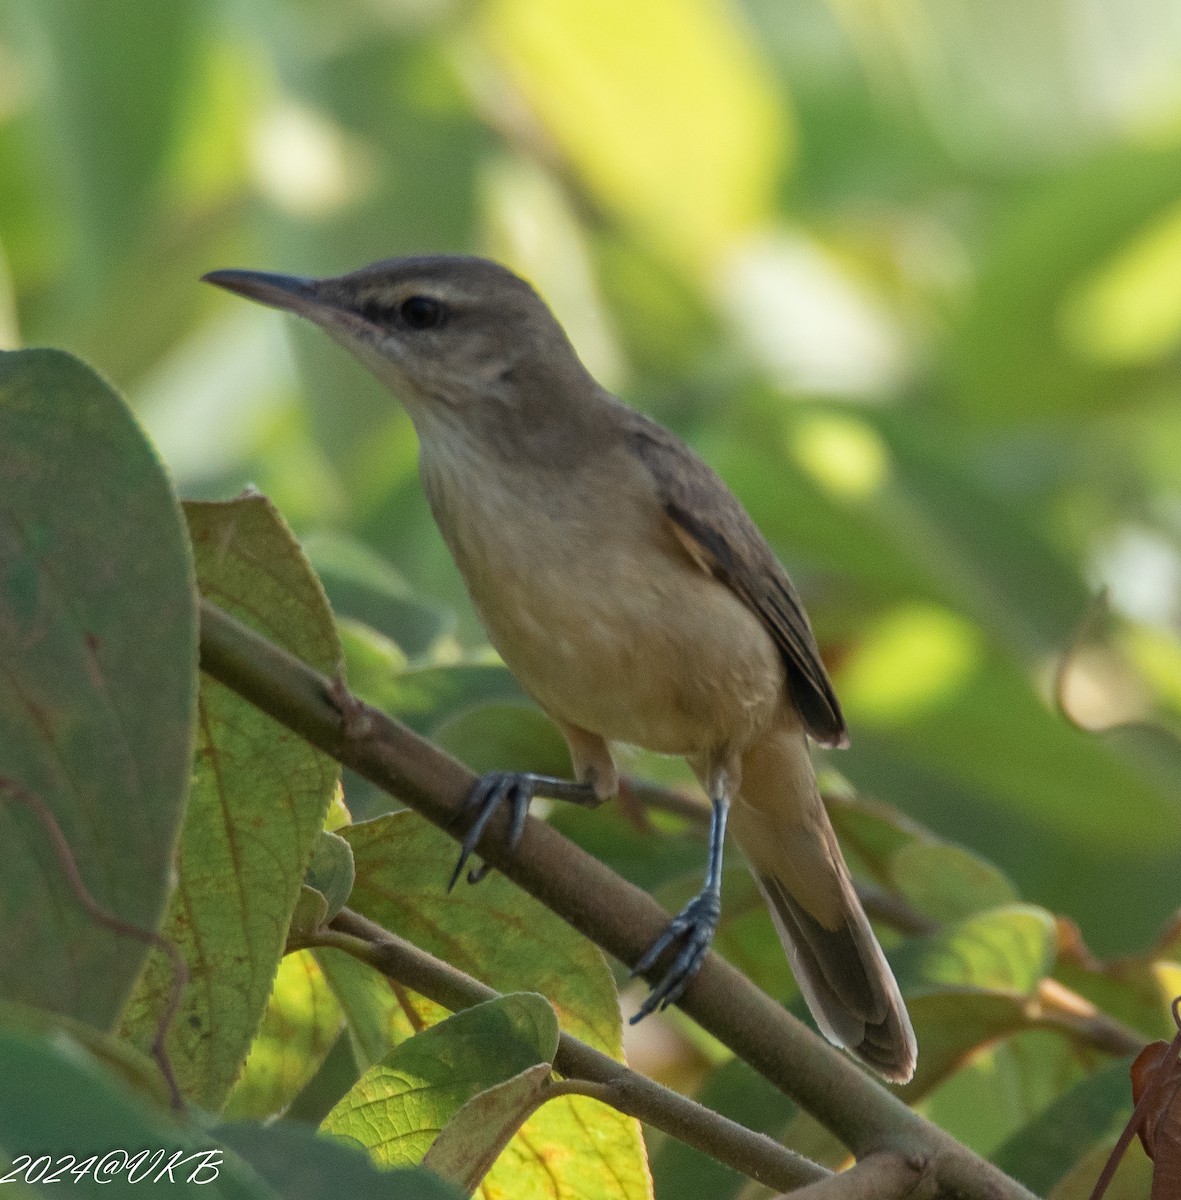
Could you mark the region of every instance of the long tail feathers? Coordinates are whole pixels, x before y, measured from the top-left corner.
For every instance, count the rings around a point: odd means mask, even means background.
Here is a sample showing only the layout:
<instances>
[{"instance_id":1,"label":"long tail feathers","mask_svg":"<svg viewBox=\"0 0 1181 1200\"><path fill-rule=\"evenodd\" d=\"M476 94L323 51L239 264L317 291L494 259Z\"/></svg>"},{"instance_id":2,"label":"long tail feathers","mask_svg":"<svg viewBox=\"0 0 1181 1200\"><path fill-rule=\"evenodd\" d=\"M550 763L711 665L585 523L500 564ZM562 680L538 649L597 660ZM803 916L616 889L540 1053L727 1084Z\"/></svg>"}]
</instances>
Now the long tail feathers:
<instances>
[{"instance_id":1,"label":"long tail feathers","mask_svg":"<svg viewBox=\"0 0 1181 1200\"><path fill-rule=\"evenodd\" d=\"M855 897L844 924L833 931L825 928L795 901L779 879L765 875L758 879L800 988L818 1026L830 1041L846 1048L892 1082L905 1083L914 1075L917 1053L911 1022L891 971Z\"/></svg>"},{"instance_id":2,"label":"long tail feathers","mask_svg":"<svg viewBox=\"0 0 1181 1200\"><path fill-rule=\"evenodd\" d=\"M748 861L771 910L774 922L810 1011L827 1039L844 1047L887 1079L901 1084L913 1076L917 1055L914 1033L899 988L856 895L834 833L818 793L802 733L786 730L772 735L746 756L741 794L734 807L731 828Z\"/></svg>"}]
</instances>

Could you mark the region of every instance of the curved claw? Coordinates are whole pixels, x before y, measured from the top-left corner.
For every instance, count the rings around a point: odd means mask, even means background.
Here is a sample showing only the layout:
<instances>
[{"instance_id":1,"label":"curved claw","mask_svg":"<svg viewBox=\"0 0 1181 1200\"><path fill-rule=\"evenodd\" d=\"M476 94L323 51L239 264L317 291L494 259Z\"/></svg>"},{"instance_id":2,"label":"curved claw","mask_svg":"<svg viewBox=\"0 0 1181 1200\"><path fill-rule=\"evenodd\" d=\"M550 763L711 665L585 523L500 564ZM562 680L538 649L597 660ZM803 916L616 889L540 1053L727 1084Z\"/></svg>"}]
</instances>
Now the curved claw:
<instances>
[{"instance_id":1,"label":"curved claw","mask_svg":"<svg viewBox=\"0 0 1181 1200\"><path fill-rule=\"evenodd\" d=\"M488 824L501 805L507 800L512 808L509 836L509 849L515 849L521 839L534 789L534 779L527 774L507 772L493 772L479 778L455 816L457 821L474 810L477 814L462 841L460 854L446 888L450 892L458 880L468 859L480 841ZM485 863L468 871L467 881L473 885L484 878L490 869L489 864Z\"/></svg>"},{"instance_id":2,"label":"curved claw","mask_svg":"<svg viewBox=\"0 0 1181 1200\"><path fill-rule=\"evenodd\" d=\"M629 1022L634 1025L652 1012L666 1008L680 999L701 964L712 941L720 913L720 897L714 891L706 891L695 897L669 924L660 936L648 949L629 974L633 977L650 970L668 948L679 941L684 942L675 959Z\"/></svg>"}]
</instances>

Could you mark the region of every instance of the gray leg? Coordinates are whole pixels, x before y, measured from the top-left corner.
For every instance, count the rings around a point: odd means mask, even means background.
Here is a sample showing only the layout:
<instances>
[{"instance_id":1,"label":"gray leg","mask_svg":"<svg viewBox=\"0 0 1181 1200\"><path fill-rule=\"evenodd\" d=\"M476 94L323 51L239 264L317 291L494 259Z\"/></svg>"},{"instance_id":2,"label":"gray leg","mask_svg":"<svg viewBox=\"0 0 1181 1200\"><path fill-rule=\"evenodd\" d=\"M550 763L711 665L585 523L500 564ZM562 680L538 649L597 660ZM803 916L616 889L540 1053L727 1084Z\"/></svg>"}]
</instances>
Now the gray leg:
<instances>
[{"instance_id":1,"label":"gray leg","mask_svg":"<svg viewBox=\"0 0 1181 1200\"><path fill-rule=\"evenodd\" d=\"M712 941L721 911L720 892L724 842L729 803L729 781L725 771L719 771L712 780L711 797L712 811L707 872L704 887L669 924L659 938L651 945L632 970L631 976L642 975L652 968L666 949L675 944L680 946L679 953L629 1023L635 1024L653 1011L661 1010L678 1001L699 968Z\"/></svg>"}]
</instances>

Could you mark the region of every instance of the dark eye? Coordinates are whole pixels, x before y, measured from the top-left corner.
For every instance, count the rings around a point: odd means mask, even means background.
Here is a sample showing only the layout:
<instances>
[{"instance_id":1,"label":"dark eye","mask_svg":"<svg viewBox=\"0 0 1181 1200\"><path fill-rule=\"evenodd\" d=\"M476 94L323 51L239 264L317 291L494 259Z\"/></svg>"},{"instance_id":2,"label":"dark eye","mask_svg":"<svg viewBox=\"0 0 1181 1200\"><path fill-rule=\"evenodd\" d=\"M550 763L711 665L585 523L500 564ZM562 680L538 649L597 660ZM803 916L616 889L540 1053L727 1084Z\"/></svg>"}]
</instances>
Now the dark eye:
<instances>
[{"instance_id":1,"label":"dark eye","mask_svg":"<svg viewBox=\"0 0 1181 1200\"><path fill-rule=\"evenodd\" d=\"M399 313L404 323L411 328L417 330L424 330L438 325L443 315L443 306L437 301L426 296L416 295L405 300L400 306Z\"/></svg>"}]
</instances>

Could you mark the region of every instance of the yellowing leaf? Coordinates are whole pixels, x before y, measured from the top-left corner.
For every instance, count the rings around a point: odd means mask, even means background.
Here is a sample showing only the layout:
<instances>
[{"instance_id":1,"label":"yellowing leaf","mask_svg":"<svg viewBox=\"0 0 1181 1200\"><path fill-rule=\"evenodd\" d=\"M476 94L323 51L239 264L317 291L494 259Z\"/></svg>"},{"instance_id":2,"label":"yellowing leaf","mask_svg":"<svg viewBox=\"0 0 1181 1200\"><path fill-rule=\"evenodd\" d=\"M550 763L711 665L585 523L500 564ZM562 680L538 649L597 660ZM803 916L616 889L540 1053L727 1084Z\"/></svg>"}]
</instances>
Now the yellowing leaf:
<instances>
[{"instance_id":1,"label":"yellowing leaf","mask_svg":"<svg viewBox=\"0 0 1181 1200\"><path fill-rule=\"evenodd\" d=\"M282 1111L310 1080L333 1045L341 1025L342 1011L311 951L302 951L285 956L280 964L265 1015L242 1072L231 1093L225 1109L226 1118L264 1118Z\"/></svg>"},{"instance_id":2,"label":"yellowing leaf","mask_svg":"<svg viewBox=\"0 0 1181 1200\"><path fill-rule=\"evenodd\" d=\"M265 1009L311 851L337 789L339 769L334 761L206 675L202 677L198 704L198 745L189 805L179 847L177 890L162 931L181 949L189 966L189 985L167 1044L173 1067L184 1092L205 1107L220 1107L240 1069ZM341 654L328 601L292 535L266 499L254 493L224 504L186 504L201 592L318 669L331 675ZM167 993L167 978L154 954L124 1017L124 1033L139 1045L149 1040Z\"/></svg>"}]
</instances>

